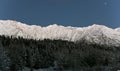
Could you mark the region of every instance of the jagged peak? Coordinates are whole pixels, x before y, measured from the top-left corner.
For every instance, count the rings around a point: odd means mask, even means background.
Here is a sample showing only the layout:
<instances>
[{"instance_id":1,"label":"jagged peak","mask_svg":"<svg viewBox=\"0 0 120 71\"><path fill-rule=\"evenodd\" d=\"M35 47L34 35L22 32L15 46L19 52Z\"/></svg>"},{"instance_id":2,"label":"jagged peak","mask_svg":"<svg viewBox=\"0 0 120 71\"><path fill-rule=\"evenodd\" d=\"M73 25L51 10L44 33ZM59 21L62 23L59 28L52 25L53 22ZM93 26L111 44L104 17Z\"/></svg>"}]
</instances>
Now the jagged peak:
<instances>
[{"instance_id":1,"label":"jagged peak","mask_svg":"<svg viewBox=\"0 0 120 71\"><path fill-rule=\"evenodd\" d=\"M120 28L117 28L114 30L120 33Z\"/></svg>"},{"instance_id":2,"label":"jagged peak","mask_svg":"<svg viewBox=\"0 0 120 71\"><path fill-rule=\"evenodd\" d=\"M87 27L96 28L109 28L103 25L95 24L94 24Z\"/></svg>"},{"instance_id":3,"label":"jagged peak","mask_svg":"<svg viewBox=\"0 0 120 71\"><path fill-rule=\"evenodd\" d=\"M54 24L46 26L48 28L57 27L62 26L57 24Z\"/></svg>"},{"instance_id":4,"label":"jagged peak","mask_svg":"<svg viewBox=\"0 0 120 71\"><path fill-rule=\"evenodd\" d=\"M120 30L120 27L116 28L114 29L116 30Z\"/></svg>"},{"instance_id":5,"label":"jagged peak","mask_svg":"<svg viewBox=\"0 0 120 71\"><path fill-rule=\"evenodd\" d=\"M11 20L0 20L0 22L16 22L17 23L19 21Z\"/></svg>"},{"instance_id":6,"label":"jagged peak","mask_svg":"<svg viewBox=\"0 0 120 71\"><path fill-rule=\"evenodd\" d=\"M108 38L103 38L106 39L110 38L109 39L113 40L111 41L107 41L108 44L108 42L112 43L110 44L115 43L116 46L116 43L120 43L120 32L116 31L118 29L113 29L105 26L103 25L94 24L90 26L86 27L80 27L64 26L56 24L51 25L44 27L39 26L35 25L30 25L23 23L12 20L0 20L0 35L14 36L16 37L20 36L25 38L40 39L46 39L44 38L51 39L59 39L72 41L76 41L80 40L80 39L85 37L85 38L89 39L89 41L93 40L94 38L94 41L99 43L100 42L99 38L103 36L99 35L102 34ZM101 42L103 43L102 39Z\"/></svg>"},{"instance_id":7,"label":"jagged peak","mask_svg":"<svg viewBox=\"0 0 120 71\"><path fill-rule=\"evenodd\" d=\"M59 27L72 28L78 28L76 29L83 28L89 28L87 27L96 28L106 28L106 26L97 24L95 24L85 27L78 27L66 26L55 24L53 24L51 25L45 26L50 28L51 26L51 28L54 27ZM17 24L21 25L34 26L39 26L42 27L39 25L30 25L23 23L13 20L0 20L0 23L7 24ZM107 26L107 28L108 28L108 27Z\"/></svg>"}]
</instances>

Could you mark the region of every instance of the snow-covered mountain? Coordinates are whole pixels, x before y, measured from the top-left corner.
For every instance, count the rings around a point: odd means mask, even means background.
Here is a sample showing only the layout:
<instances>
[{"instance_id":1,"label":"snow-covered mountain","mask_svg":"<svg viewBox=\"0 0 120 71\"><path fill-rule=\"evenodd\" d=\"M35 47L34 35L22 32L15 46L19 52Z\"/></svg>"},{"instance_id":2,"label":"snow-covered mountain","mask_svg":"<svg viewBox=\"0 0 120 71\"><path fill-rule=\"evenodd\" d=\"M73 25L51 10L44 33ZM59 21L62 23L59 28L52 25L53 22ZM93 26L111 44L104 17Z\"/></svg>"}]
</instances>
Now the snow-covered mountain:
<instances>
[{"instance_id":1,"label":"snow-covered mountain","mask_svg":"<svg viewBox=\"0 0 120 71\"><path fill-rule=\"evenodd\" d=\"M16 37L20 36L24 38L41 39L41 40L44 39L59 39L71 41L79 41L84 39L90 42L94 42L100 44L105 44L119 46L120 44L120 28L116 28L116 29L109 28L103 25L99 25L93 24L92 26L84 27L72 27L68 26L66 27L59 25L57 25L55 24L44 27L39 26L35 25L28 25L20 22L8 20L0 20L0 35L3 35Z\"/></svg>"},{"instance_id":2,"label":"snow-covered mountain","mask_svg":"<svg viewBox=\"0 0 120 71\"><path fill-rule=\"evenodd\" d=\"M116 28L115 30L119 32L120 32L120 28Z\"/></svg>"}]
</instances>

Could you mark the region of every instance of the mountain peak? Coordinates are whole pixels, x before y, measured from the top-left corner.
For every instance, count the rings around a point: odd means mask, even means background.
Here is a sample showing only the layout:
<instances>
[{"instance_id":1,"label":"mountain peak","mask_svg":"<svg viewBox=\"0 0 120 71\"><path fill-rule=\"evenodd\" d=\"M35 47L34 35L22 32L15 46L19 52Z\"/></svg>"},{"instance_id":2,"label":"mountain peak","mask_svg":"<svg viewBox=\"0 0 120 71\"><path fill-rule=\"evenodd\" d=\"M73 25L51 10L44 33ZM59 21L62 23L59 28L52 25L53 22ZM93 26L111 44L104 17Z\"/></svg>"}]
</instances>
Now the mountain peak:
<instances>
[{"instance_id":1,"label":"mountain peak","mask_svg":"<svg viewBox=\"0 0 120 71\"><path fill-rule=\"evenodd\" d=\"M98 28L105 28L107 26L102 25L94 24L90 26L87 27Z\"/></svg>"},{"instance_id":2,"label":"mountain peak","mask_svg":"<svg viewBox=\"0 0 120 71\"><path fill-rule=\"evenodd\" d=\"M53 25L49 25L46 27L58 27L60 25L56 24L51 24Z\"/></svg>"},{"instance_id":3,"label":"mountain peak","mask_svg":"<svg viewBox=\"0 0 120 71\"><path fill-rule=\"evenodd\" d=\"M86 27L75 27L67 26L67 27L60 25L55 24L47 26L48 27L44 27L33 25L28 25L20 22L8 20L0 20L0 35L12 36L17 37L19 36L25 38L39 39L43 40L41 39L59 39L71 41L78 41L82 39L80 38L85 39L87 39L87 41L98 43L100 43L105 44L103 43L110 45L117 45L119 44L120 46L120 32L119 32L114 29L109 28L103 25L94 24L90 26Z\"/></svg>"},{"instance_id":4,"label":"mountain peak","mask_svg":"<svg viewBox=\"0 0 120 71\"><path fill-rule=\"evenodd\" d=\"M21 24L23 23L13 20L0 20L0 23L7 24L16 24L21 23Z\"/></svg>"}]
</instances>

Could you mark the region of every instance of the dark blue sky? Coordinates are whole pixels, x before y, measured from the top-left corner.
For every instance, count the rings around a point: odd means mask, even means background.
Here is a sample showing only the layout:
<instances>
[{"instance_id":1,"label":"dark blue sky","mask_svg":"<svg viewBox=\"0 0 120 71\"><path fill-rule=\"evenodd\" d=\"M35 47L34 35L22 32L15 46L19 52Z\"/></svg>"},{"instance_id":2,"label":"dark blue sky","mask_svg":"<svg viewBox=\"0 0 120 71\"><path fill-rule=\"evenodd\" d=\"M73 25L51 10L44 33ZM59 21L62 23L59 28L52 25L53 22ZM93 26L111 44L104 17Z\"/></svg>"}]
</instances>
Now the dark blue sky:
<instances>
[{"instance_id":1,"label":"dark blue sky","mask_svg":"<svg viewBox=\"0 0 120 71\"><path fill-rule=\"evenodd\" d=\"M16 20L24 23L31 24L35 24L43 26L47 26L47 25L55 23L60 24L66 26L86 26L91 25L95 23L99 24L103 24L105 25L113 28L118 27L120 26L120 0L0 0L0 19L5 19Z\"/></svg>"}]
</instances>

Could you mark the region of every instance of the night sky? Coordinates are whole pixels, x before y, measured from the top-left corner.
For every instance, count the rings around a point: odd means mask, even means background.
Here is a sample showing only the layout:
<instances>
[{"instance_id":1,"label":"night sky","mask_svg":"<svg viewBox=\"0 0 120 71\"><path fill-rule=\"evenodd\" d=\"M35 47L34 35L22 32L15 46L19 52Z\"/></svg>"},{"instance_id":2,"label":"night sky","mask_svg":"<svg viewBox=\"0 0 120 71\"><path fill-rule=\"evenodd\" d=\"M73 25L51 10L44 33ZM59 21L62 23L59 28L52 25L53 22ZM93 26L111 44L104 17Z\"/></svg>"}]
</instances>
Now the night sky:
<instances>
[{"instance_id":1,"label":"night sky","mask_svg":"<svg viewBox=\"0 0 120 71\"><path fill-rule=\"evenodd\" d=\"M0 0L0 19L3 20L8 20L6 19L14 20L29 24L34 24L43 26L47 26L47 25L56 23L57 24L67 26L86 26L94 24L102 24L112 28L119 27L120 25L120 0Z\"/></svg>"}]
</instances>

